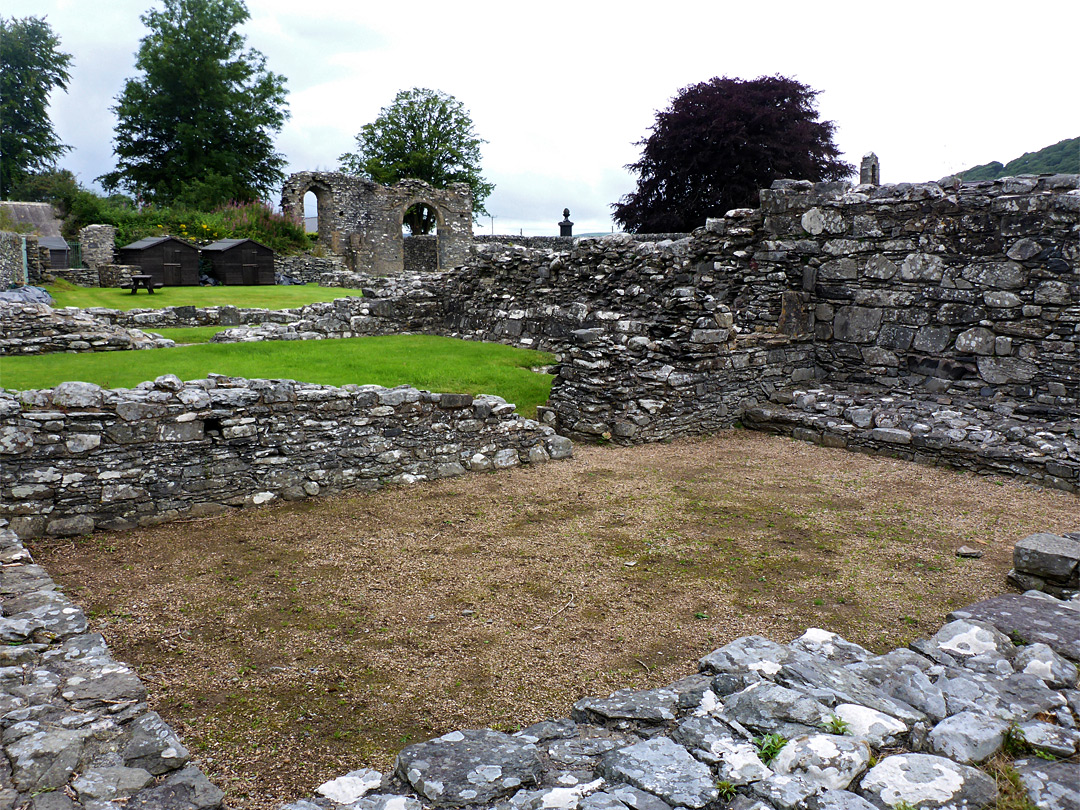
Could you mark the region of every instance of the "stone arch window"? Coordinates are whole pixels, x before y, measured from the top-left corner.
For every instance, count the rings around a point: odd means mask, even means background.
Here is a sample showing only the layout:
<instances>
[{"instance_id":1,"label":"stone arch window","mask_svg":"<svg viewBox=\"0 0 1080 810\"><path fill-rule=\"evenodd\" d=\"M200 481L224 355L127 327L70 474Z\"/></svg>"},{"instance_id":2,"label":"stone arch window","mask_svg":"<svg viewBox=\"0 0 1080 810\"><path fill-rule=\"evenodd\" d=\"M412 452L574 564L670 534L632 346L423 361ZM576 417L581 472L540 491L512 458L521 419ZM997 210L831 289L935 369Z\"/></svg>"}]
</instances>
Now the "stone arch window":
<instances>
[{"instance_id":1,"label":"stone arch window","mask_svg":"<svg viewBox=\"0 0 1080 810\"><path fill-rule=\"evenodd\" d=\"M401 207L399 213L404 236L427 234L437 235L445 226L445 216L440 206L426 199L418 197L406 201ZM420 223L429 227L417 229L412 226Z\"/></svg>"},{"instance_id":2,"label":"stone arch window","mask_svg":"<svg viewBox=\"0 0 1080 810\"><path fill-rule=\"evenodd\" d=\"M309 215L308 202L314 197L315 215L315 231L318 235L318 242L326 244L330 242L330 233L334 230L335 214L335 201L333 193L329 188L319 182L312 182L300 191L300 198L304 213L305 223Z\"/></svg>"}]
</instances>

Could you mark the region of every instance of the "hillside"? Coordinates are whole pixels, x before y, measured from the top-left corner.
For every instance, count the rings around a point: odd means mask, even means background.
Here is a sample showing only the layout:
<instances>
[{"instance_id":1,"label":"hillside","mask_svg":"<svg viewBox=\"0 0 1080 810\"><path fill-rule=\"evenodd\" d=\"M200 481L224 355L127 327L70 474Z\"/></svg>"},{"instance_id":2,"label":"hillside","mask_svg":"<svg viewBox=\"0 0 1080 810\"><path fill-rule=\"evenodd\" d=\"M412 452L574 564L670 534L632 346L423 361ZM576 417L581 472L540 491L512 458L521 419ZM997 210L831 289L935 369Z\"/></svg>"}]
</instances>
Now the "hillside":
<instances>
[{"instance_id":1,"label":"hillside","mask_svg":"<svg viewBox=\"0 0 1080 810\"><path fill-rule=\"evenodd\" d=\"M997 161L971 168L960 173L960 177L966 181L994 180L1002 177L1029 174L1080 173L1080 137L1064 140L1035 152L1026 153L1004 165Z\"/></svg>"}]
</instances>

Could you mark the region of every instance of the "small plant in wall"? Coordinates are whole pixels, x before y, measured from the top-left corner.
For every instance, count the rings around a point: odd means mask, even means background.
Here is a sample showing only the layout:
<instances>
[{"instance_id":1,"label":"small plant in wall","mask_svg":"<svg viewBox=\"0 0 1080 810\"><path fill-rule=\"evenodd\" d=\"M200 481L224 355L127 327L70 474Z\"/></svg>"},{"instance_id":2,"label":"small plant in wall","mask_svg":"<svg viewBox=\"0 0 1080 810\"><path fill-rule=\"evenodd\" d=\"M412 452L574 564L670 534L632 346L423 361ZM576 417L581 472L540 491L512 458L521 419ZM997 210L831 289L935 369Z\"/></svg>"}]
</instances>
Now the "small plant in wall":
<instances>
[{"instance_id":1,"label":"small plant in wall","mask_svg":"<svg viewBox=\"0 0 1080 810\"><path fill-rule=\"evenodd\" d=\"M716 788L717 787L720 799L728 803L736 797L736 789L734 784L727 780L722 780L717 782Z\"/></svg>"},{"instance_id":2,"label":"small plant in wall","mask_svg":"<svg viewBox=\"0 0 1080 810\"><path fill-rule=\"evenodd\" d=\"M771 764L778 754L787 743L787 739L779 734L771 733L754 739L754 743L757 749L758 755L762 762L767 765Z\"/></svg>"},{"instance_id":3,"label":"small plant in wall","mask_svg":"<svg viewBox=\"0 0 1080 810\"><path fill-rule=\"evenodd\" d=\"M832 734L839 735L843 735L847 733L849 729L849 723L835 714L830 716L828 720L822 724L824 730Z\"/></svg>"}]
</instances>

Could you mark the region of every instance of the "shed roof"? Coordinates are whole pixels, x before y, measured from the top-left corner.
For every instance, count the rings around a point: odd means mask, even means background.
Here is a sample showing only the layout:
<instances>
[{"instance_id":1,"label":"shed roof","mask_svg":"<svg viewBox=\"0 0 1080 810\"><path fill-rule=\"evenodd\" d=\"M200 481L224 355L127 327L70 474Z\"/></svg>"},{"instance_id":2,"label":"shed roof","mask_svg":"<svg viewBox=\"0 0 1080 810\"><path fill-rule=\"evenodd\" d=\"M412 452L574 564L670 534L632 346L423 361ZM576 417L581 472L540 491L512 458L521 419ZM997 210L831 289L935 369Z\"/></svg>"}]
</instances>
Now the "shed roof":
<instances>
[{"instance_id":1,"label":"shed roof","mask_svg":"<svg viewBox=\"0 0 1080 810\"><path fill-rule=\"evenodd\" d=\"M201 248L205 251L223 251L228 250L238 245L246 242L250 242L264 248L271 250L268 246L256 240L248 238L242 238L238 239L220 239Z\"/></svg>"},{"instance_id":2,"label":"shed roof","mask_svg":"<svg viewBox=\"0 0 1080 810\"><path fill-rule=\"evenodd\" d=\"M157 237L146 237L137 241L124 246L121 249L125 250L130 249L143 249L157 245L167 241L175 241L198 250L197 246L187 241L171 235L164 235Z\"/></svg>"},{"instance_id":3,"label":"shed roof","mask_svg":"<svg viewBox=\"0 0 1080 810\"><path fill-rule=\"evenodd\" d=\"M66 240L61 237L51 236L45 236L43 237L39 237L38 242L39 246L45 247L51 250L61 250L65 251L70 250L70 247Z\"/></svg>"}]
</instances>

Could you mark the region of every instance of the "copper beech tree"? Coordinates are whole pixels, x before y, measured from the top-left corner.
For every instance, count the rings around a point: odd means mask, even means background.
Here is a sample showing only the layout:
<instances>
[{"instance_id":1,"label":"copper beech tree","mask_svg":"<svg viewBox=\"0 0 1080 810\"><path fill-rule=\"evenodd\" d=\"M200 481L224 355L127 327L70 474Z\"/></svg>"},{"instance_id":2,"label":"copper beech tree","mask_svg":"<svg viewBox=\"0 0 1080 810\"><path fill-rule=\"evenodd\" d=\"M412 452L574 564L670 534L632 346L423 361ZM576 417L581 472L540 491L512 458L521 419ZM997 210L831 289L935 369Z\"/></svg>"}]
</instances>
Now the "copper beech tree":
<instances>
[{"instance_id":1,"label":"copper beech tree","mask_svg":"<svg viewBox=\"0 0 1080 810\"><path fill-rule=\"evenodd\" d=\"M643 147L641 159L625 167L638 175L637 189L612 205L615 221L631 232L687 232L704 224L706 218L720 216L732 208L757 205L759 191L782 177L817 181L842 179L854 172L854 167L840 160L840 152L833 140L835 123L819 120L814 102L819 92L791 78L773 76L754 79L716 78L681 89L668 108L658 113L650 135L636 144Z\"/></svg>"}]
</instances>

